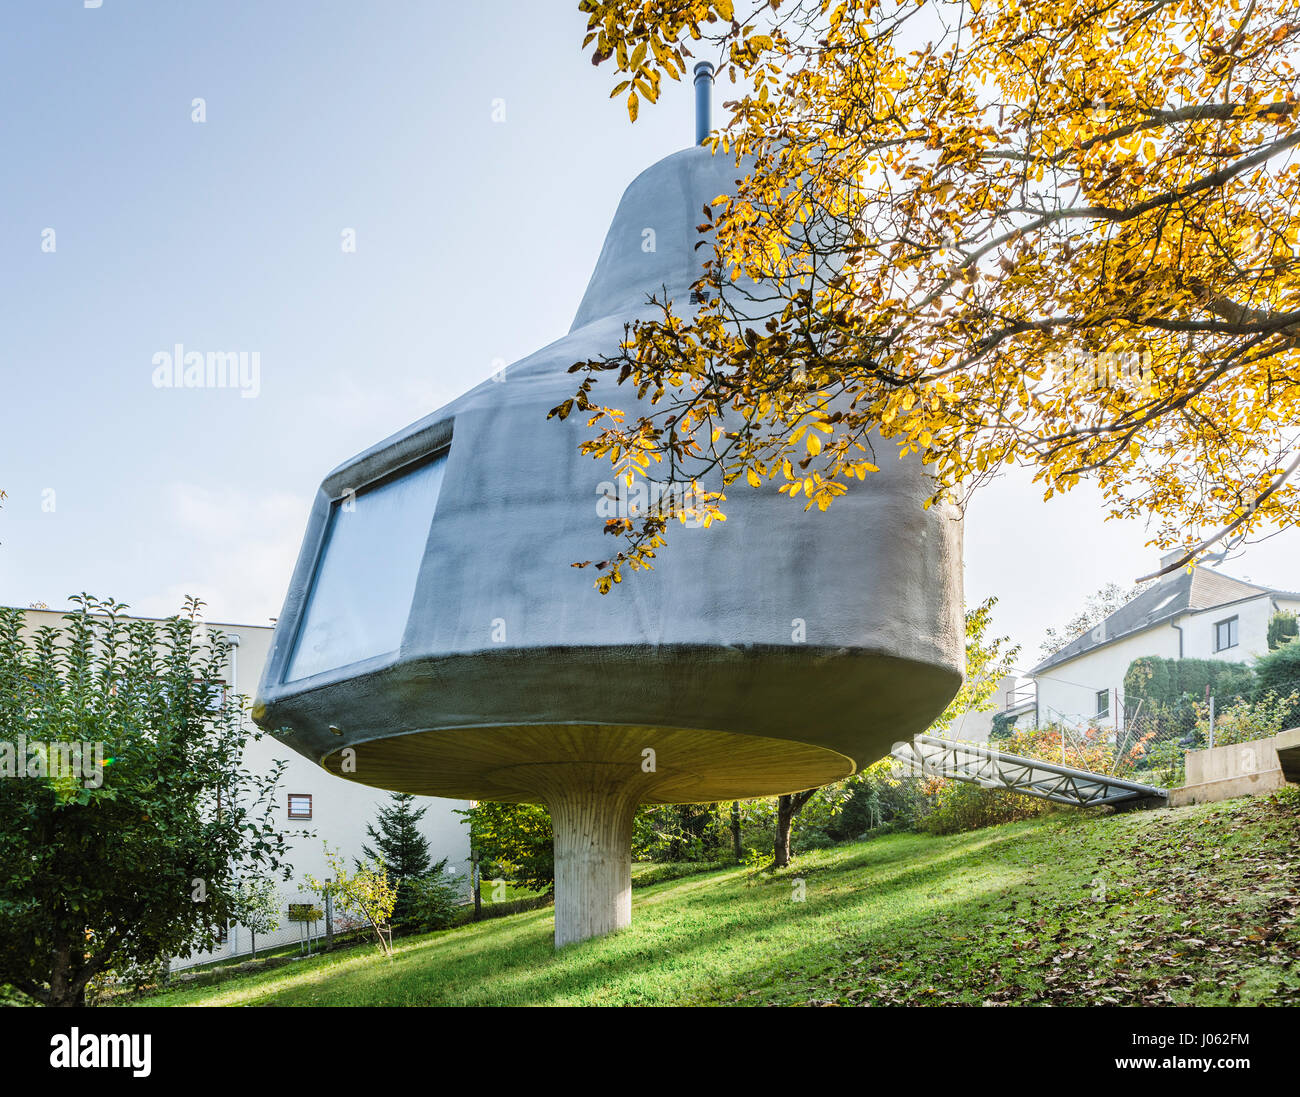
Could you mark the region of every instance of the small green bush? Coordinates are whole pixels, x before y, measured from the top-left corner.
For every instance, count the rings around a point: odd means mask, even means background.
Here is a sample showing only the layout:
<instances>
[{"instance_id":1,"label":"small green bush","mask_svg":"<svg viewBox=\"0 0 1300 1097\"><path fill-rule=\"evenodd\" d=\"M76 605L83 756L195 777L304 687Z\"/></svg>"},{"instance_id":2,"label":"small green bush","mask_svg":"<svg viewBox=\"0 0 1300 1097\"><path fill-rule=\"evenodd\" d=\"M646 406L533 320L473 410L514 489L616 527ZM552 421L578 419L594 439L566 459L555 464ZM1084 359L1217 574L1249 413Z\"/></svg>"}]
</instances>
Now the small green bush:
<instances>
[{"instance_id":1,"label":"small green bush","mask_svg":"<svg viewBox=\"0 0 1300 1097\"><path fill-rule=\"evenodd\" d=\"M1275 650L1300 635L1300 626L1295 613L1280 611L1272 616L1269 622L1267 634L1267 640L1269 651Z\"/></svg>"},{"instance_id":2,"label":"small green bush","mask_svg":"<svg viewBox=\"0 0 1300 1097\"><path fill-rule=\"evenodd\" d=\"M1051 803L1001 789L993 789L962 782L946 781L938 791L936 804L931 812L919 821L919 829L933 835L953 834L1030 818L1044 814L1051 809Z\"/></svg>"},{"instance_id":3,"label":"small green bush","mask_svg":"<svg viewBox=\"0 0 1300 1097\"><path fill-rule=\"evenodd\" d=\"M1240 700L1225 709L1216 710L1214 725L1213 742L1216 747L1237 744L1269 738L1292 726L1291 717L1300 705L1300 690L1293 689L1287 696L1280 696L1265 690L1254 700ZM1199 741L1209 745L1209 713L1207 704L1199 704L1197 708Z\"/></svg>"},{"instance_id":4,"label":"small green bush","mask_svg":"<svg viewBox=\"0 0 1300 1097\"><path fill-rule=\"evenodd\" d=\"M424 875L403 880L400 886L407 894L409 916L403 927L414 932L428 932L449 927L454 923L462 898L461 888L446 872L446 859L436 864L430 872Z\"/></svg>"},{"instance_id":5,"label":"small green bush","mask_svg":"<svg viewBox=\"0 0 1300 1097\"><path fill-rule=\"evenodd\" d=\"M1300 642L1293 641L1282 644L1278 649L1260 657L1255 663L1255 671L1261 697L1270 692L1280 698L1291 697L1300 687ZM1300 701L1293 701L1282 715L1283 729L1300 726Z\"/></svg>"}]
</instances>

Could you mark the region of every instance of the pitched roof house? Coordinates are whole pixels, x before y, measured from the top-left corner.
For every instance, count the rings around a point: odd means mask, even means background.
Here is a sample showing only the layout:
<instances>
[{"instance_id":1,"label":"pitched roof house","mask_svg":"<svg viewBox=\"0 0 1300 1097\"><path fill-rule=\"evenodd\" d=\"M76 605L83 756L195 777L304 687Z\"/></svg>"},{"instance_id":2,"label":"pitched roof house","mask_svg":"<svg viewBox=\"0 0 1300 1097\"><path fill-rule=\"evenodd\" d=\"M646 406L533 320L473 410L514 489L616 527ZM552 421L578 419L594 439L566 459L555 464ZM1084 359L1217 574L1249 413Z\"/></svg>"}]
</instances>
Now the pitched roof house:
<instances>
[{"instance_id":1,"label":"pitched roof house","mask_svg":"<svg viewBox=\"0 0 1300 1097\"><path fill-rule=\"evenodd\" d=\"M1037 689L1037 722L1116 727L1125 715L1123 680L1130 663L1139 656L1218 659L1231 662L1247 662L1268 651L1267 632L1270 619L1278 612L1300 612L1300 593L1271 588L1224 575L1203 565L1189 571L1179 570L1163 577L1090 630L1051 654L1028 672Z\"/></svg>"}]
</instances>

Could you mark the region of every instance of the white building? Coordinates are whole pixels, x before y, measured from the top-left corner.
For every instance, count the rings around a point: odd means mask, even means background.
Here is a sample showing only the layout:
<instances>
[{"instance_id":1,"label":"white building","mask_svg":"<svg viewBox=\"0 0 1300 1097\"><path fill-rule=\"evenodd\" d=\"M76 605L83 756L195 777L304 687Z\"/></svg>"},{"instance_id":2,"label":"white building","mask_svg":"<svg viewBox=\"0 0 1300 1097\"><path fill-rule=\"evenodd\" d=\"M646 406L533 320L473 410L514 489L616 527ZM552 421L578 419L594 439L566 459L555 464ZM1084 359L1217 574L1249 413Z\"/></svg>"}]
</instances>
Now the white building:
<instances>
[{"instance_id":1,"label":"white building","mask_svg":"<svg viewBox=\"0 0 1300 1097\"><path fill-rule=\"evenodd\" d=\"M287 860L293 869L291 881L276 880L280 891L280 930L257 938L257 951L299 940L303 928L287 921L288 904L320 905L320 897L304 889L307 873L323 879L331 875L324 857L324 842L349 865L363 856L367 824L375 822L378 808L391 803L391 793L338 778L266 735L260 741L249 741L244 762L252 772L266 774L281 758L287 762L278 791L277 816L289 841ZM470 802L417 796L416 805L428 808L420 824L429 842L432 863L446 858L450 869L465 880L468 894L469 864L468 828L454 811L467 808ZM225 687L252 699L270 646L272 626L208 623L207 627L222 632L233 639ZM252 942L245 927L231 926L222 949L172 961L175 969L227 956L248 954ZM63 626L63 611L26 610L28 629Z\"/></svg>"},{"instance_id":2,"label":"white building","mask_svg":"<svg viewBox=\"0 0 1300 1097\"><path fill-rule=\"evenodd\" d=\"M1270 619L1278 612L1300 612L1300 593L1272 589L1229 577L1204 566L1165 575L1090 631L1074 639L1028 672L1036 688L1036 704L1031 706L1020 696L1018 723L1025 727L1034 722L1115 728L1125 719L1124 677L1132 660L1144 656L1209 659L1247 663L1268 651L1267 634Z\"/></svg>"},{"instance_id":3,"label":"white building","mask_svg":"<svg viewBox=\"0 0 1300 1097\"><path fill-rule=\"evenodd\" d=\"M955 718L950 729L942 733L947 737L968 742L989 742L994 719L1001 714L1015 713L1028 695L1030 700L1029 711L1032 711L1032 687L1018 683L1014 675L1006 675L999 680L992 695L988 700L989 708L982 710L968 710Z\"/></svg>"}]
</instances>

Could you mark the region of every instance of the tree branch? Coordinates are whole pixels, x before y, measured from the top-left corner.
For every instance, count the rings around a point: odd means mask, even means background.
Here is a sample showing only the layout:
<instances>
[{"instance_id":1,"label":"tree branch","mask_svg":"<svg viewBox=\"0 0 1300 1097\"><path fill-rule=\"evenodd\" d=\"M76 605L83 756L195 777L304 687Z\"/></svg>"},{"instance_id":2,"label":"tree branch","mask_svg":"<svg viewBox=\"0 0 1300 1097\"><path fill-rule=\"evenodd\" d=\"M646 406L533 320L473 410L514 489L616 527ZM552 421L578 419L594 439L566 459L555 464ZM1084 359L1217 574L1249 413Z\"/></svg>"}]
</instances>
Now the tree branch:
<instances>
[{"instance_id":1,"label":"tree branch","mask_svg":"<svg viewBox=\"0 0 1300 1097\"><path fill-rule=\"evenodd\" d=\"M1300 453L1293 460L1271 485L1258 495L1239 517L1216 533L1185 553L1176 561L1135 581L1140 583L1155 579L1185 566L1206 549L1220 540L1247 521L1264 501L1282 486L1293 472L1300 466Z\"/></svg>"}]
</instances>

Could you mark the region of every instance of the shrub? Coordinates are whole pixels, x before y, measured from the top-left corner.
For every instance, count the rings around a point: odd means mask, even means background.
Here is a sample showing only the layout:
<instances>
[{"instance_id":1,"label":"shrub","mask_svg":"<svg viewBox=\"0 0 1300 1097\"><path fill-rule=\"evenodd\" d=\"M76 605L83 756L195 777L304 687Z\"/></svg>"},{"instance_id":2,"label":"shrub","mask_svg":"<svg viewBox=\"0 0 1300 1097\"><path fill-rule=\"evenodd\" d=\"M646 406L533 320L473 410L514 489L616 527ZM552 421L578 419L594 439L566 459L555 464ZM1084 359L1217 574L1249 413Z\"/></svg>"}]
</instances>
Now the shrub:
<instances>
[{"instance_id":1,"label":"shrub","mask_svg":"<svg viewBox=\"0 0 1300 1097\"><path fill-rule=\"evenodd\" d=\"M1014 734L1015 717L1005 712L999 712L992 717L989 740L993 741L1009 739Z\"/></svg>"},{"instance_id":2,"label":"shrub","mask_svg":"<svg viewBox=\"0 0 1300 1097\"><path fill-rule=\"evenodd\" d=\"M549 813L545 807L532 804L511 804L482 801L470 809L458 813L467 817L470 828L471 844L479 859L480 877L487 879L498 877L534 890L549 892L554 888L553 831Z\"/></svg>"},{"instance_id":3,"label":"shrub","mask_svg":"<svg viewBox=\"0 0 1300 1097\"><path fill-rule=\"evenodd\" d=\"M724 807L715 803L667 805L645 808L638 812L635 820L632 846L634 859L658 862L696 862L709 861L720 863L732 860L730 828L730 803Z\"/></svg>"},{"instance_id":4,"label":"shrub","mask_svg":"<svg viewBox=\"0 0 1300 1097\"><path fill-rule=\"evenodd\" d=\"M1271 737L1291 726L1290 717L1300 703L1300 691L1294 691L1283 697L1268 691L1255 700L1240 700L1225 709L1216 709L1213 736L1214 746L1225 746ZM1197 706L1198 722L1204 730L1208 730L1208 704L1202 703Z\"/></svg>"},{"instance_id":5,"label":"shrub","mask_svg":"<svg viewBox=\"0 0 1300 1097\"><path fill-rule=\"evenodd\" d=\"M847 792L838 812L830 821L826 829L832 839L841 841L887 830L907 830L913 828L917 820L927 812L930 806L926 793L916 780L898 775L893 759L885 757L846 782Z\"/></svg>"},{"instance_id":6,"label":"shrub","mask_svg":"<svg viewBox=\"0 0 1300 1097\"><path fill-rule=\"evenodd\" d=\"M457 881L446 872L447 860L443 859L436 864L425 874L404 879L400 884L400 890L405 892L407 915L404 927L416 932L427 932L447 928L454 923L461 903L462 893Z\"/></svg>"},{"instance_id":7,"label":"shrub","mask_svg":"<svg viewBox=\"0 0 1300 1097\"><path fill-rule=\"evenodd\" d=\"M1016 731L1006 743L1005 752L1099 773L1110 773L1115 769L1114 745L1108 741L1108 733L1096 728L1067 732L1059 724Z\"/></svg>"},{"instance_id":8,"label":"shrub","mask_svg":"<svg viewBox=\"0 0 1300 1097\"><path fill-rule=\"evenodd\" d=\"M1297 620L1296 614L1284 611L1273 614L1269 622L1267 634L1267 640L1269 651L1275 650L1284 644L1297 637L1300 632L1300 624Z\"/></svg>"},{"instance_id":9,"label":"shrub","mask_svg":"<svg viewBox=\"0 0 1300 1097\"><path fill-rule=\"evenodd\" d=\"M323 881L310 872L304 877L307 886L324 897L332 897L341 914L349 914L369 925L375 935L377 943L386 956L391 954L391 945L385 930L391 931L389 925L397 896L397 888L389 878L382 860L357 862L355 871L348 871L341 857L325 846L324 858L332 875Z\"/></svg>"},{"instance_id":10,"label":"shrub","mask_svg":"<svg viewBox=\"0 0 1300 1097\"><path fill-rule=\"evenodd\" d=\"M1051 810L1051 803L1002 789L987 788L966 782L944 781L938 791L935 807L920 821L919 830L936 835L952 834L1035 817Z\"/></svg>"},{"instance_id":11,"label":"shrub","mask_svg":"<svg viewBox=\"0 0 1300 1097\"><path fill-rule=\"evenodd\" d=\"M1150 744L1143 755L1140 768L1133 776L1145 783L1167 788L1181 787L1185 782L1185 766L1186 748L1184 744L1176 739L1172 739Z\"/></svg>"},{"instance_id":12,"label":"shrub","mask_svg":"<svg viewBox=\"0 0 1300 1097\"><path fill-rule=\"evenodd\" d=\"M917 828L930 834L951 834L1035 817L1055 809L1051 802L1001 788L987 788L977 784L940 778L928 778L918 783L928 798L924 814L918 819ZM1050 725L1046 727L1015 730L1000 748L1009 753L1100 773L1109 773L1115 770L1115 748L1104 731L1094 728L1068 734L1060 726ZM1120 759L1121 769L1145 748L1140 742Z\"/></svg>"},{"instance_id":13,"label":"shrub","mask_svg":"<svg viewBox=\"0 0 1300 1097\"><path fill-rule=\"evenodd\" d=\"M1300 642L1289 642L1281 645L1278 649L1260 657L1255 663L1255 672L1261 698L1270 692L1279 697L1291 697L1300 687ZM1300 700L1296 700L1282 711L1283 728L1300 727Z\"/></svg>"},{"instance_id":14,"label":"shrub","mask_svg":"<svg viewBox=\"0 0 1300 1097\"><path fill-rule=\"evenodd\" d=\"M1251 696L1256 690L1256 676L1246 664L1207 659L1165 659L1158 657L1140 657L1131 663L1124 677L1124 701L1131 712L1137 712L1139 703L1144 717L1160 717L1179 735L1186 735L1195 729L1195 714L1191 704L1205 698L1207 687L1221 707L1226 707L1243 697Z\"/></svg>"}]
</instances>

